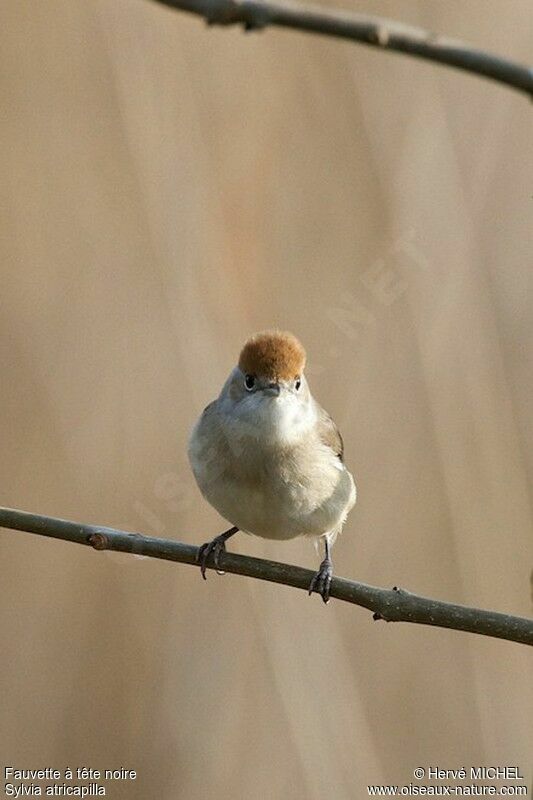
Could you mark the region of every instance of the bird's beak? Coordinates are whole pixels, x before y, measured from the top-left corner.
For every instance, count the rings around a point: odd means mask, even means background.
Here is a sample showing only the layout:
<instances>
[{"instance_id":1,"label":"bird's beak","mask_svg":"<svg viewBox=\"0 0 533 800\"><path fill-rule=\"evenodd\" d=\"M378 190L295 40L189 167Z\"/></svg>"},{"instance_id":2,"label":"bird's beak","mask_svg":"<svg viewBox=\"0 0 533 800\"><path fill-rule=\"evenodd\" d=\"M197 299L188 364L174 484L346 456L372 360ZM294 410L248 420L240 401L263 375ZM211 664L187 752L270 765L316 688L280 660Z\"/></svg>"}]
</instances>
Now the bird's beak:
<instances>
[{"instance_id":1,"label":"bird's beak","mask_svg":"<svg viewBox=\"0 0 533 800\"><path fill-rule=\"evenodd\" d=\"M276 397L280 395L281 388L278 382L271 382L263 389L264 393L270 396L274 396Z\"/></svg>"}]
</instances>

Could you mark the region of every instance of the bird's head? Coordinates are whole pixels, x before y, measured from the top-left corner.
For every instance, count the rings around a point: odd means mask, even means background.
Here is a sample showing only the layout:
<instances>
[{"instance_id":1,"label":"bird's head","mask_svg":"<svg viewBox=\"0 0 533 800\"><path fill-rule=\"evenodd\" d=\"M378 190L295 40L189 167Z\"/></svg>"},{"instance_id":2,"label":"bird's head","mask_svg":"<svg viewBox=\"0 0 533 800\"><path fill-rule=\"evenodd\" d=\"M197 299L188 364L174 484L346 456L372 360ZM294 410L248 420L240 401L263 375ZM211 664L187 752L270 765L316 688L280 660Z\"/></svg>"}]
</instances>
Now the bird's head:
<instances>
[{"instance_id":1,"label":"bird's head","mask_svg":"<svg viewBox=\"0 0 533 800\"><path fill-rule=\"evenodd\" d=\"M237 365L230 374L219 399L221 411L228 417L230 422L241 426L244 432L255 436L278 440L290 440L299 435L314 422L314 405L304 374L306 354L302 345L294 335L288 332L270 330L255 334L246 341L241 351Z\"/></svg>"}]
</instances>

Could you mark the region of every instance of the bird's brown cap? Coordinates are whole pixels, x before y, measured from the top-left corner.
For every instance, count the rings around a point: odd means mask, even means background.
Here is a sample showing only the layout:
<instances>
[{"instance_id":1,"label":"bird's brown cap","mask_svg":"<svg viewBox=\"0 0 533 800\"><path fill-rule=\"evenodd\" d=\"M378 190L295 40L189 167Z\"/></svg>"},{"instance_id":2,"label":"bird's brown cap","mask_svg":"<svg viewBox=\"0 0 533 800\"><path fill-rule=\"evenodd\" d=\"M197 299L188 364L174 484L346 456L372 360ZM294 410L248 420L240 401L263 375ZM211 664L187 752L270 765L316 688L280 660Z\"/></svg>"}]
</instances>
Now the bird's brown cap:
<instances>
[{"instance_id":1,"label":"bird's brown cap","mask_svg":"<svg viewBox=\"0 0 533 800\"><path fill-rule=\"evenodd\" d=\"M255 334L247 340L240 354L238 365L244 374L259 375L271 380L291 380L303 373L306 360L306 353L301 343L292 333L274 330L270 330Z\"/></svg>"}]
</instances>

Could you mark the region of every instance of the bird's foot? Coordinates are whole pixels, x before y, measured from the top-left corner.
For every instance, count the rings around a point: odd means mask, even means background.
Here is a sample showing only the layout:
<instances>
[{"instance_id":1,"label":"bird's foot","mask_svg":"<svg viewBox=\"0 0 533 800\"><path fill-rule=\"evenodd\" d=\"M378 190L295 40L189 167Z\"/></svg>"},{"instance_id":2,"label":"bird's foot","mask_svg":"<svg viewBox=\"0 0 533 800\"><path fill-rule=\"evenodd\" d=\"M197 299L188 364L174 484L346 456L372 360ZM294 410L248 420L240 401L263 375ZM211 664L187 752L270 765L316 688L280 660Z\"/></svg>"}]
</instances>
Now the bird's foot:
<instances>
[{"instance_id":1,"label":"bird's foot","mask_svg":"<svg viewBox=\"0 0 533 800\"><path fill-rule=\"evenodd\" d=\"M320 593L324 603L328 603L331 582L333 574L333 567L331 559L325 558L320 565L319 569L314 576L309 587L309 596L314 592Z\"/></svg>"},{"instance_id":2,"label":"bird's foot","mask_svg":"<svg viewBox=\"0 0 533 800\"><path fill-rule=\"evenodd\" d=\"M206 571L209 558L213 553L213 562L218 574L224 574L220 567L220 558L221 554L226 552L225 541L239 529L235 527L217 536L212 540L204 544L199 548L197 558L203 579L206 580Z\"/></svg>"}]
</instances>

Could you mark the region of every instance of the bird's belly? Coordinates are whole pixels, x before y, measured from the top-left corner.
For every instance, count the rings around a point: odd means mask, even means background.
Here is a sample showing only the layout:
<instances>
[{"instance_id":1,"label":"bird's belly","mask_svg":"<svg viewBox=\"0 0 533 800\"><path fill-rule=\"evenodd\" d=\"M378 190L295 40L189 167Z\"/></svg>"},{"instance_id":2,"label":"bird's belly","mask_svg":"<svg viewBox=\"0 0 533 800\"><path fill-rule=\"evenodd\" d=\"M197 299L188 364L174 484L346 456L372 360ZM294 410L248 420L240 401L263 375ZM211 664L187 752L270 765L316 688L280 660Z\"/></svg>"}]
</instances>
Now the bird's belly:
<instances>
[{"instance_id":1,"label":"bird's belly","mask_svg":"<svg viewBox=\"0 0 533 800\"><path fill-rule=\"evenodd\" d=\"M344 520L355 499L353 480L347 470L327 464L315 476L251 475L223 475L214 481L208 481L201 487L205 497L218 511L225 518L241 530L269 539L289 539L303 535L319 536L338 528Z\"/></svg>"}]
</instances>

